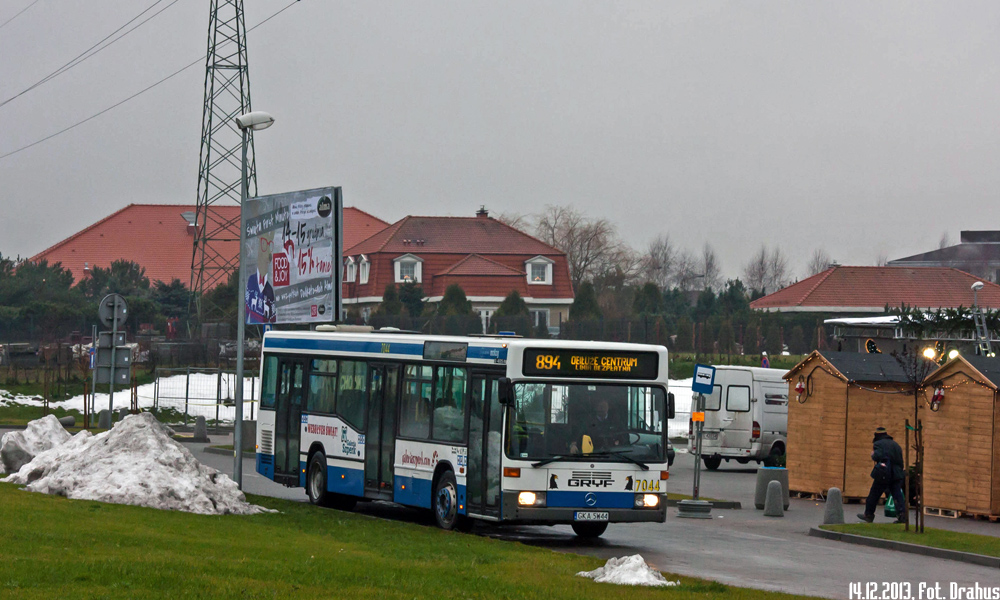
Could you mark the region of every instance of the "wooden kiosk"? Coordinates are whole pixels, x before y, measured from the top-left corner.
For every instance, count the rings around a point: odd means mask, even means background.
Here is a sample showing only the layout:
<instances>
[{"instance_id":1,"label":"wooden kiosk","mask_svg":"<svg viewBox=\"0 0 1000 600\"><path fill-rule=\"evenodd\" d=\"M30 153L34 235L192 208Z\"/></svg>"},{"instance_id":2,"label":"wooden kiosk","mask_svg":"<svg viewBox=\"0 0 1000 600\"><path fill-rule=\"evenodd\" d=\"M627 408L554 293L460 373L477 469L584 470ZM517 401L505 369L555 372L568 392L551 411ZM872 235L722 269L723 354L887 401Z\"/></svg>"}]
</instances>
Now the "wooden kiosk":
<instances>
[{"instance_id":1,"label":"wooden kiosk","mask_svg":"<svg viewBox=\"0 0 1000 600\"><path fill-rule=\"evenodd\" d=\"M914 399L911 385L898 361L890 355L843 352L814 351L784 376L789 385L787 452L786 466L789 474L789 488L792 492L825 496L831 487L840 488L845 499L867 498L871 485L871 455L874 430L881 425L903 447L906 419L914 420ZM921 419L929 411L921 401Z\"/></svg>"},{"instance_id":2,"label":"wooden kiosk","mask_svg":"<svg viewBox=\"0 0 1000 600\"><path fill-rule=\"evenodd\" d=\"M1000 381L1000 358L967 357L959 356L947 362L925 380L924 401L928 409L921 414L924 430L924 500L928 513L949 516L964 514L1000 518L1000 397L997 392Z\"/></svg>"}]
</instances>

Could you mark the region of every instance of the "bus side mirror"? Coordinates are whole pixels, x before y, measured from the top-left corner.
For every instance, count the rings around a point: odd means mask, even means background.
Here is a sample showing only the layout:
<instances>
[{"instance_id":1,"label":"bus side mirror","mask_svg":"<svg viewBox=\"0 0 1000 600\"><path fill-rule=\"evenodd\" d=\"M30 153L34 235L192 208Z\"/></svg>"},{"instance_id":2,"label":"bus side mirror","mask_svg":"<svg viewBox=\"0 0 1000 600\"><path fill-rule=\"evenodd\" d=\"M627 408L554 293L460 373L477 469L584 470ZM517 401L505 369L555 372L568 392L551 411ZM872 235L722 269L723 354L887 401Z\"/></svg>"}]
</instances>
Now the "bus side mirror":
<instances>
[{"instance_id":1,"label":"bus side mirror","mask_svg":"<svg viewBox=\"0 0 1000 600\"><path fill-rule=\"evenodd\" d=\"M514 397L513 383L510 378L504 377L498 379L498 399L501 405L509 405L513 403Z\"/></svg>"},{"instance_id":2,"label":"bus side mirror","mask_svg":"<svg viewBox=\"0 0 1000 600\"><path fill-rule=\"evenodd\" d=\"M675 398L673 392L668 392L667 397L667 418L671 419L675 418Z\"/></svg>"}]
</instances>

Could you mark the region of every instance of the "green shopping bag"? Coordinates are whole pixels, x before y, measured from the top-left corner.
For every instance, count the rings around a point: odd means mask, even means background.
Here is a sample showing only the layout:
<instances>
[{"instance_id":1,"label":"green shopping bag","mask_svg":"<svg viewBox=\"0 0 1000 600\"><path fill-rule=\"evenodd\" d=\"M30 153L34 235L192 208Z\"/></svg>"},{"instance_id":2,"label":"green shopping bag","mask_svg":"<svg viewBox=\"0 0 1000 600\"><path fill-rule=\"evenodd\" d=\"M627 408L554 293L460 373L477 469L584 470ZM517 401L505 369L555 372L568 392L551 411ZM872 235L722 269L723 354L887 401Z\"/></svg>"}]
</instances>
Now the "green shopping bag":
<instances>
[{"instance_id":1,"label":"green shopping bag","mask_svg":"<svg viewBox=\"0 0 1000 600\"><path fill-rule=\"evenodd\" d=\"M884 516L888 518L894 518L898 516L897 510L894 501L893 497L890 495L887 499L884 506Z\"/></svg>"}]
</instances>

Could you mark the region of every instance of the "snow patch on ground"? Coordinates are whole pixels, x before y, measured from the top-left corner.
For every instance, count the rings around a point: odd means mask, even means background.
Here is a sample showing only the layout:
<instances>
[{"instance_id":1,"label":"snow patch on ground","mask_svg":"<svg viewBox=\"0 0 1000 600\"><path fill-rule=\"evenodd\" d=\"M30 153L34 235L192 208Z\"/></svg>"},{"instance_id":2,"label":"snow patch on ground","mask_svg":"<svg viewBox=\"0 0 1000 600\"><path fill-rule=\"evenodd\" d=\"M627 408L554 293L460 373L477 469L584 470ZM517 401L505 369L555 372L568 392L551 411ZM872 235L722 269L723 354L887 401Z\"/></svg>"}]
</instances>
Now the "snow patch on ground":
<instances>
[{"instance_id":1,"label":"snow patch on ground","mask_svg":"<svg viewBox=\"0 0 1000 600\"><path fill-rule=\"evenodd\" d=\"M159 378L159 402L155 399L157 383L144 384L137 387L137 400L139 409L152 409L156 403L160 409L170 408L182 413L187 411L191 420L198 416L203 416L210 420L218 419L225 424L235 422L235 407L232 400L235 396L235 376L231 373L226 373L220 378L217 374L191 373L189 378L183 374ZM251 412L256 418L257 404L260 395L259 377L244 377L244 419L248 419ZM42 397L14 395L7 391L0 389L0 406L16 404L41 407L44 403ZM84 412L84 395L80 395L61 401L49 401L49 407ZM112 411L131 407L131 394L129 389L119 390L114 393ZM93 404L96 411L109 409L109 398L106 385L100 385ZM229 403L216 407L216 394L221 392L222 401Z\"/></svg>"},{"instance_id":2,"label":"snow patch on ground","mask_svg":"<svg viewBox=\"0 0 1000 600\"><path fill-rule=\"evenodd\" d=\"M12 431L4 434L0 442L0 473L7 472L15 472L30 461L37 455L57 445L63 444L71 437L54 415L48 415L43 418L31 421L23 431Z\"/></svg>"},{"instance_id":3,"label":"snow patch on ground","mask_svg":"<svg viewBox=\"0 0 1000 600\"><path fill-rule=\"evenodd\" d=\"M83 499L205 514L255 514L270 510L247 503L244 495L228 476L202 464L183 446L170 438L167 430L148 412L126 417L110 430L97 435L82 431L65 442L41 453L3 481L24 485L28 491L60 495L73 499Z\"/></svg>"},{"instance_id":4,"label":"snow patch on ground","mask_svg":"<svg viewBox=\"0 0 1000 600\"><path fill-rule=\"evenodd\" d=\"M667 581L661 573L650 568L645 562L641 555L635 555L609 559L604 566L592 571L576 573L579 576L593 579L598 582L622 585L663 586L673 586L680 585L680 581Z\"/></svg>"}]
</instances>

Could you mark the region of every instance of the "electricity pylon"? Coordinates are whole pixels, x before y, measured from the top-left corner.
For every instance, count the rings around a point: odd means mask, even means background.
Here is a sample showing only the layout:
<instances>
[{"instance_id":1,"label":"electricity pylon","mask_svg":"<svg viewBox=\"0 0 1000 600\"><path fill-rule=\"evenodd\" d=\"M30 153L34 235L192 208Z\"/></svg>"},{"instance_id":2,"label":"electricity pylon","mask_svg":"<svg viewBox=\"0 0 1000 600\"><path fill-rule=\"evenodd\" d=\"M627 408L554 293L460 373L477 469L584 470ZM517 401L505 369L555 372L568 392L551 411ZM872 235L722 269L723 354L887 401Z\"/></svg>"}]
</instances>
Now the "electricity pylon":
<instances>
[{"instance_id":1,"label":"electricity pylon","mask_svg":"<svg viewBox=\"0 0 1000 600\"><path fill-rule=\"evenodd\" d=\"M212 0L209 25L196 213L194 217L194 243L192 263L191 288L199 323L210 312L216 312L220 307L205 306L204 293L225 282L239 266L240 212L230 207L241 205L241 151L242 135L234 120L237 116L252 111L251 106L243 0ZM253 137L251 133L247 151L248 198L256 196L257 190ZM231 317L220 313L218 317Z\"/></svg>"}]
</instances>

